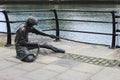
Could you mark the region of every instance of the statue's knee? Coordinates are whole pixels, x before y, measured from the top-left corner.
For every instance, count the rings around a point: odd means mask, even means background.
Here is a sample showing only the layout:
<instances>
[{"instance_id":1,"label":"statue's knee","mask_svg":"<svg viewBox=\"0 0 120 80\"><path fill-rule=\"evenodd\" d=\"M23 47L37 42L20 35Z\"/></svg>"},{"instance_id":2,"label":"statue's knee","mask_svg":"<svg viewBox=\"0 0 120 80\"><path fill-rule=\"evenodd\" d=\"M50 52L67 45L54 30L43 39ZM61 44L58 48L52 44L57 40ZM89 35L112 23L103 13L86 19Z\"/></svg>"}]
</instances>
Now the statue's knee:
<instances>
[{"instance_id":1,"label":"statue's knee","mask_svg":"<svg viewBox=\"0 0 120 80\"><path fill-rule=\"evenodd\" d=\"M33 62L35 59L36 58L32 55L27 56L23 61L26 62Z\"/></svg>"}]
</instances>

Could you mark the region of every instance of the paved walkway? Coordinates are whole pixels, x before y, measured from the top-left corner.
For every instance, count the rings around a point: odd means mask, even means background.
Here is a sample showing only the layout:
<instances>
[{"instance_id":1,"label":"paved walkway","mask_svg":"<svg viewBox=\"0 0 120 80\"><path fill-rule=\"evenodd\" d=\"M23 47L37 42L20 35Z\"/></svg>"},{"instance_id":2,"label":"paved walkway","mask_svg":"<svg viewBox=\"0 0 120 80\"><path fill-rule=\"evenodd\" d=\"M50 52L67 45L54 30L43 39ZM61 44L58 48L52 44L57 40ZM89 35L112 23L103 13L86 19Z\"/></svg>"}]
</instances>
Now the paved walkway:
<instances>
[{"instance_id":1,"label":"paved walkway","mask_svg":"<svg viewBox=\"0 0 120 80\"><path fill-rule=\"evenodd\" d=\"M109 60L119 61L120 59L120 49L109 49L108 47L102 46L91 45L78 43L70 42L66 41L56 42L48 41L49 43L58 47L66 50L66 54L56 53L46 49L41 49L42 55L39 55L36 61L32 63L28 63L22 62L15 58L15 54L16 54L15 50L10 47L11 48L1 47L0 48L0 80L120 80L120 69L117 65L112 67L109 67L102 65L84 62L85 61L78 61L73 59L65 58L61 58L63 57L69 53L70 54L81 56L87 56L90 60L90 58L94 58L99 59L99 58ZM93 59L92 61L94 61Z\"/></svg>"}]
</instances>

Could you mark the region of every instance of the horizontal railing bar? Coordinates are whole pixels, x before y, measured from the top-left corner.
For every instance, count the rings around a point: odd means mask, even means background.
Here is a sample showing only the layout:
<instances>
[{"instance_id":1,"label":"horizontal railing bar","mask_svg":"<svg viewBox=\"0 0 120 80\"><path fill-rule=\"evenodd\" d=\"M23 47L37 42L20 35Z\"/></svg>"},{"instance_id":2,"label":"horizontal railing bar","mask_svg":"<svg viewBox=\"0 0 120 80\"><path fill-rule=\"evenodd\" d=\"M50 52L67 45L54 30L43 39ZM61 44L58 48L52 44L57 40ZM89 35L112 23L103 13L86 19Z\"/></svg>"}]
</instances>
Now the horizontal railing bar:
<instances>
[{"instance_id":1,"label":"horizontal railing bar","mask_svg":"<svg viewBox=\"0 0 120 80\"><path fill-rule=\"evenodd\" d=\"M61 31L72 32L85 33L95 34L106 35L113 35L109 33L104 33L92 32L85 31L81 31L69 30L59 30ZM117 36L117 35L116 34L116 36Z\"/></svg>"},{"instance_id":2,"label":"horizontal railing bar","mask_svg":"<svg viewBox=\"0 0 120 80\"><path fill-rule=\"evenodd\" d=\"M49 12L53 10L49 9L42 9L40 10L5 10L9 13L20 12Z\"/></svg>"},{"instance_id":3,"label":"horizontal railing bar","mask_svg":"<svg viewBox=\"0 0 120 80\"><path fill-rule=\"evenodd\" d=\"M0 34L1 33L7 34L7 32L1 32L0 30ZM11 32L11 34L17 34L15 32Z\"/></svg>"},{"instance_id":4,"label":"horizontal railing bar","mask_svg":"<svg viewBox=\"0 0 120 80\"><path fill-rule=\"evenodd\" d=\"M66 21L70 21L83 22L90 22L103 23L111 23L113 22L101 21L96 21L84 20L78 20L66 19L59 19L57 20ZM51 19L41 19L37 21L40 21L53 20L56 20L53 18ZM10 23L15 23L24 22L26 21L10 21ZM1 22L7 22L5 21L0 21ZM118 23L117 21L116 24Z\"/></svg>"},{"instance_id":5,"label":"horizontal railing bar","mask_svg":"<svg viewBox=\"0 0 120 80\"><path fill-rule=\"evenodd\" d=\"M11 23L19 23L24 22L26 21L8 21ZM56 20L54 19L41 19L37 21L43 21L52 20ZM0 21L1 22L7 22L5 21Z\"/></svg>"},{"instance_id":6,"label":"horizontal railing bar","mask_svg":"<svg viewBox=\"0 0 120 80\"><path fill-rule=\"evenodd\" d=\"M116 13L118 11L87 11L75 9L57 9L57 11L66 12L90 12L103 13L108 13L115 12Z\"/></svg>"},{"instance_id":7,"label":"horizontal railing bar","mask_svg":"<svg viewBox=\"0 0 120 80\"><path fill-rule=\"evenodd\" d=\"M116 48L120 48L119 44L118 46L117 44Z\"/></svg>"},{"instance_id":8,"label":"horizontal railing bar","mask_svg":"<svg viewBox=\"0 0 120 80\"><path fill-rule=\"evenodd\" d=\"M5 22L6 24L6 21L0 21L1 22Z\"/></svg>"},{"instance_id":9,"label":"horizontal railing bar","mask_svg":"<svg viewBox=\"0 0 120 80\"><path fill-rule=\"evenodd\" d=\"M0 30L0 34L1 33L7 34L7 32L1 32Z\"/></svg>"},{"instance_id":10,"label":"horizontal railing bar","mask_svg":"<svg viewBox=\"0 0 120 80\"><path fill-rule=\"evenodd\" d=\"M98 21L86 20L78 20L66 19L59 19L57 20L66 21L70 21L83 22L88 22L101 23L111 23L113 22L102 21ZM116 23L117 25L117 22Z\"/></svg>"},{"instance_id":11,"label":"horizontal railing bar","mask_svg":"<svg viewBox=\"0 0 120 80\"><path fill-rule=\"evenodd\" d=\"M19 23L24 22L26 21L8 21L11 23Z\"/></svg>"},{"instance_id":12,"label":"horizontal railing bar","mask_svg":"<svg viewBox=\"0 0 120 80\"><path fill-rule=\"evenodd\" d=\"M15 12L47 12L55 10L61 12L90 12L103 13L109 13L113 12L116 13L118 11L87 11L76 9L42 9L38 10L5 10L10 13ZM1 12L4 10L0 11Z\"/></svg>"},{"instance_id":13,"label":"horizontal railing bar","mask_svg":"<svg viewBox=\"0 0 120 80\"><path fill-rule=\"evenodd\" d=\"M49 19L41 19L37 21L43 21L52 20L56 20L53 18Z\"/></svg>"},{"instance_id":14,"label":"horizontal railing bar","mask_svg":"<svg viewBox=\"0 0 120 80\"><path fill-rule=\"evenodd\" d=\"M120 16L115 16L115 18L120 18Z\"/></svg>"},{"instance_id":15,"label":"horizontal railing bar","mask_svg":"<svg viewBox=\"0 0 120 80\"><path fill-rule=\"evenodd\" d=\"M59 19L57 20L66 21L70 21L83 22L88 22L101 23L111 23L113 22L101 21L96 21L84 20L77 20L65 19ZM37 21L43 21L52 20L56 20L53 18L51 19L41 19ZM10 23L15 23L24 22L26 21L10 21ZM5 21L0 21L1 22L7 22ZM116 24L118 23L117 21Z\"/></svg>"},{"instance_id":16,"label":"horizontal railing bar","mask_svg":"<svg viewBox=\"0 0 120 80\"><path fill-rule=\"evenodd\" d=\"M119 28L118 30L117 28L116 32L120 32Z\"/></svg>"},{"instance_id":17,"label":"horizontal railing bar","mask_svg":"<svg viewBox=\"0 0 120 80\"><path fill-rule=\"evenodd\" d=\"M102 44L98 44L94 43L84 42L73 40L65 38L61 38L61 39L74 42L81 43L89 44L96 45L101 45L108 46L110 45Z\"/></svg>"}]
</instances>

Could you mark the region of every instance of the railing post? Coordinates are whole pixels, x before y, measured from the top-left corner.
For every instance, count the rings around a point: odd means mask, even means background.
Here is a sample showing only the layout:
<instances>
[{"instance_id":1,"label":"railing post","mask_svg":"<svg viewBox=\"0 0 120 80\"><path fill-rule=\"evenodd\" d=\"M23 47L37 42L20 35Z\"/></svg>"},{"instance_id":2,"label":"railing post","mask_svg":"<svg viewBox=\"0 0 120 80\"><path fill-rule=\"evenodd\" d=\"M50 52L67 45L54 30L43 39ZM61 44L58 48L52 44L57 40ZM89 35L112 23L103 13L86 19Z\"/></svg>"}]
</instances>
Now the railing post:
<instances>
[{"instance_id":1,"label":"railing post","mask_svg":"<svg viewBox=\"0 0 120 80\"><path fill-rule=\"evenodd\" d=\"M54 13L56 25L56 35L58 38L57 37L55 41L59 41L61 39L59 38L60 36L59 24L57 12L55 9L52 10Z\"/></svg>"},{"instance_id":2,"label":"railing post","mask_svg":"<svg viewBox=\"0 0 120 80\"><path fill-rule=\"evenodd\" d=\"M115 11L113 11L111 12L112 16L112 28L113 26L112 35L112 42L110 48L116 48L116 26L115 15Z\"/></svg>"},{"instance_id":3,"label":"railing post","mask_svg":"<svg viewBox=\"0 0 120 80\"><path fill-rule=\"evenodd\" d=\"M4 10L2 11L5 17L7 29L7 42L5 46L10 46L11 44L11 31L10 24L7 12L8 11Z\"/></svg>"}]
</instances>

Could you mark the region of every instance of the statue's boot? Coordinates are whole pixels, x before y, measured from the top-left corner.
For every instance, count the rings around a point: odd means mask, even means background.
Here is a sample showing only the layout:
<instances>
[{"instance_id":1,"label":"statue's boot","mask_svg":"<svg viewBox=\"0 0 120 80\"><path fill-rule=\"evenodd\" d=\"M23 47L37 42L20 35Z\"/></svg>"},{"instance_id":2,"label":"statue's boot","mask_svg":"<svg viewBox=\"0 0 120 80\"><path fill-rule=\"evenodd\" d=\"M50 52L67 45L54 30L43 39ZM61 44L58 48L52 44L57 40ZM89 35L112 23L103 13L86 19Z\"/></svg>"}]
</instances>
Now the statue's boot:
<instances>
[{"instance_id":1,"label":"statue's boot","mask_svg":"<svg viewBox=\"0 0 120 80\"><path fill-rule=\"evenodd\" d=\"M65 50L61 49L57 49L55 52L65 53Z\"/></svg>"}]
</instances>

